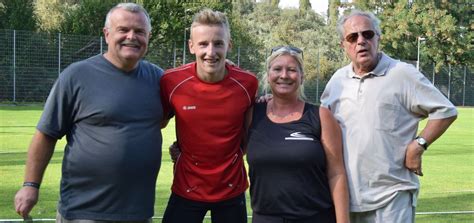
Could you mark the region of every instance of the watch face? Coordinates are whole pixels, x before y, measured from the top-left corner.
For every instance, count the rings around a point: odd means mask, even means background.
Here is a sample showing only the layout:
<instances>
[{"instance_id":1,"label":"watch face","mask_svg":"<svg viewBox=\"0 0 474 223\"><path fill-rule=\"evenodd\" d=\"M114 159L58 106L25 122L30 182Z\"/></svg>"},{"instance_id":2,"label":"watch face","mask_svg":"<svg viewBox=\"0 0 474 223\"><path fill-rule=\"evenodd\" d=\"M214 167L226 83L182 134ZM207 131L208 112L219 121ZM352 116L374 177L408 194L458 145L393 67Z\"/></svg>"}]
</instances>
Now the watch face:
<instances>
[{"instance_id":1,"label":"watch face","mask_svg":"<svg viewBox=\"0 0 474 223\"><path fill-rule=\"evenodd\" d=\"M422 146L426 148L427 144L427 142L424 138L420 137L419 137L417 138L416 139L417 143Z\"/></svg>"}]
</instances>

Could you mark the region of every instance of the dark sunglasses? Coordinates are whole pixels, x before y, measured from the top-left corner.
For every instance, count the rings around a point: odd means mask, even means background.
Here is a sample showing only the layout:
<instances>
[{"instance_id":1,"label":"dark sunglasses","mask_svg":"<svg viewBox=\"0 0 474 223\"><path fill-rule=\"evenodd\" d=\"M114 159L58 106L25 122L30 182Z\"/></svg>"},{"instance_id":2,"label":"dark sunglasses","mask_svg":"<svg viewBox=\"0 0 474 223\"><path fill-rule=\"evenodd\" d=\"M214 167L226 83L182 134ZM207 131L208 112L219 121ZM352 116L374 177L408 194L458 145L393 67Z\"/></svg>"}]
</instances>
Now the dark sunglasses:
<instances>
[{"instance_id":1,"label":"dark sunglasses","mask_svg":"<svg viewBox=\"0 0 474 223\"><path fill-rule=\"evenodd\" d=\"M301 55L303 59L303 51L300 49L296 47L290 46L279 46L272 48L271 53L272 55L275 52L280 51L284 51L293 52L298 54L302 54Z\"/></svg>"},{"instance_id":2,"label":"dark sunglasses","mask_svg":"<svg viewBox=\"0 0 474 223\"><path fill-rule=\"evenodd\" d=\"M374 37L376 33L372 30L365 30L367 31L357 32L351 33L346 36L345 39L347 42L352 43L356 42L359 36L360 33L366 40L370 40Z\"/></svg>"}]
</instances>

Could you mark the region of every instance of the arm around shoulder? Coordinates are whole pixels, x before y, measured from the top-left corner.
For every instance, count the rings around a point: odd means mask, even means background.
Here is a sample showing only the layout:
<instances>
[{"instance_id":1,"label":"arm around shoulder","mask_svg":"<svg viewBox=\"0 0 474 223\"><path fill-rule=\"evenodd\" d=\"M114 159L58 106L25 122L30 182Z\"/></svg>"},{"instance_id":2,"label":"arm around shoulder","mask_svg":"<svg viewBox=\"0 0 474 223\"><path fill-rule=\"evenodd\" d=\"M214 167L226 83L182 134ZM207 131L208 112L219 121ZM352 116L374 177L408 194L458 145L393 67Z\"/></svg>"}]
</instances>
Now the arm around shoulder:
<instances>
[{"instance_id":1,"label":"arm around shoulder","mask_svg":"<svg viewBox=\"0 0 474 223\"><path fill-rule=\"evenodd\" d=\"M247 150L248 139L249 129L252 122L253 112L253 106L252 106L245 112L244 127L242 137L242 145L243 153L246 154Z\"/></svg>"},{"instance_id":2,"label":"arm around shoulder","mask_svg":"<svg viewBox=\"0 0 474 223\"><path fill-rule=\"evenodd\" d=\"M327 175L336 213L337 222L349 222L349 195L347 183L347 178L344 165L342 135L341 130L336 120L328 108L320 107L319 111L321 126L321 140L326 154L327 166Z\"/></svg>"}]
</instances>

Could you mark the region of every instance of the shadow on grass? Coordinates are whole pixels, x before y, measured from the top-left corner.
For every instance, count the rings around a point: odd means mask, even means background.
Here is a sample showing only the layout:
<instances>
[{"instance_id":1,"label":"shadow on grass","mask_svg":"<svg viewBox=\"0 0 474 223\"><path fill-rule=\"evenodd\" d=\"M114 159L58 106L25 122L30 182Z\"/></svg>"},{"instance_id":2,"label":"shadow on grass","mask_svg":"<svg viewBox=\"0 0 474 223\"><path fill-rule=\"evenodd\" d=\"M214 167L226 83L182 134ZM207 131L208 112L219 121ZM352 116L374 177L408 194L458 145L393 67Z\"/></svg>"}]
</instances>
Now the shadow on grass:
<instances>
[{"instance_id":1,"label":"shadow on grass","mask_svg":"<svg viewBox=\"0 0 474 223\"><path fill-rule=\"evenodd\" d=\"M39 111L43 110L44 105L42 104L21 104L15 103L17 104L11 103L0 103L0 110L13 111L19 110L24 111Z\"/></svg>"},{"instance_id":2,"label":"shadow on grass","mask_svg":"<svg viewBox=\"0 0 474 223\"><path fill-rule=\"evenodd\" d=\"M10 129L25 128L33 128L37 127L33 125L29 126L21 126L15 125L17 126L0 126L1 129L9 128ZM19 133L16 131L12 132L0 132L3 133Z\"/></svg>"},{"instance_id":3,"label":"shadow on grass","mask_svg":"<svg viewBox=\"0 0 474 223\"><path fill-rule=\"evenodd\" d=\"M21 165L21 166L25 165L26 160L27 156L27 152L11 152L7 153L0 153L0 166L14 166ZM60 151L62 152L57 151L59 152L54 152L54 153L49 163L54 164L61 163L63 158L64 152Z\"/></svg>"},{"instance_id":4,"label":"shadow on grass","mask_svg":"<svg viewBox=\"0 0 474 223\"><path fill-rule=\"evenodd\" d=\"M419 223L470 223L474 222L474 214L446 214L442 215L436 214L432 214L434 215L417 215L416 218L416 222Z\"/></svg>"},{"instance_id":5,"label":"shadow on grass","mask_svg":"<svg viewBox=\"0 0 474 223\"><path fill-rule=\"evenodd\" d=\"M456 148L456 150L454 154L452 150L446 149L434 149L430 150L430 153L425 155L432 157L445 156L447 155L452 156L471 157L472 157L473 153L472 149L473 148L464 146L467 143L452 143L448 144L443 145L448 148L450 147L452 148Z\"/></svg>"},{"instance_id":6,"label":"shadow on grass","mask_svg":"<svg viewBox=\"0 0 474 223\"><path fill-rule=\"evenodd\" d=\"M418 206L416 212L440 212L463 211L474 211L474 193L470 192L462 192L458 193L436 194L426 194L418 200ZM474 214L471 215L474 217Z\"/></svg>"}]
</instances>

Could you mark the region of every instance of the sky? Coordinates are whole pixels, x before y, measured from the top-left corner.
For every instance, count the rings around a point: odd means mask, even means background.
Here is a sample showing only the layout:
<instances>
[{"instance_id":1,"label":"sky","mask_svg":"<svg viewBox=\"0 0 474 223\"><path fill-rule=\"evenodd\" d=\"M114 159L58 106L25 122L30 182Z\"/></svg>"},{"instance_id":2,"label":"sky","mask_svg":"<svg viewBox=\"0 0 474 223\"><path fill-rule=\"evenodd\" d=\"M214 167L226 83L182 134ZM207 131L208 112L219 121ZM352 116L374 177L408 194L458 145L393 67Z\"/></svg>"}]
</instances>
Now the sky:
<instances>
[{"instance_id":1,"label":"sky","mask_svg":"<svg viewBox=\"0 0 474 223\"><path fill-rule=\"evenodd\" d=\"M310 0L311 5L314 11L320 14L327 14L328 2L328 0ZM280 0L279 6L283 8L288 7L293 7L297 8L299 5L299 1L297 0Z\"/></svg>"}]
</instances>

